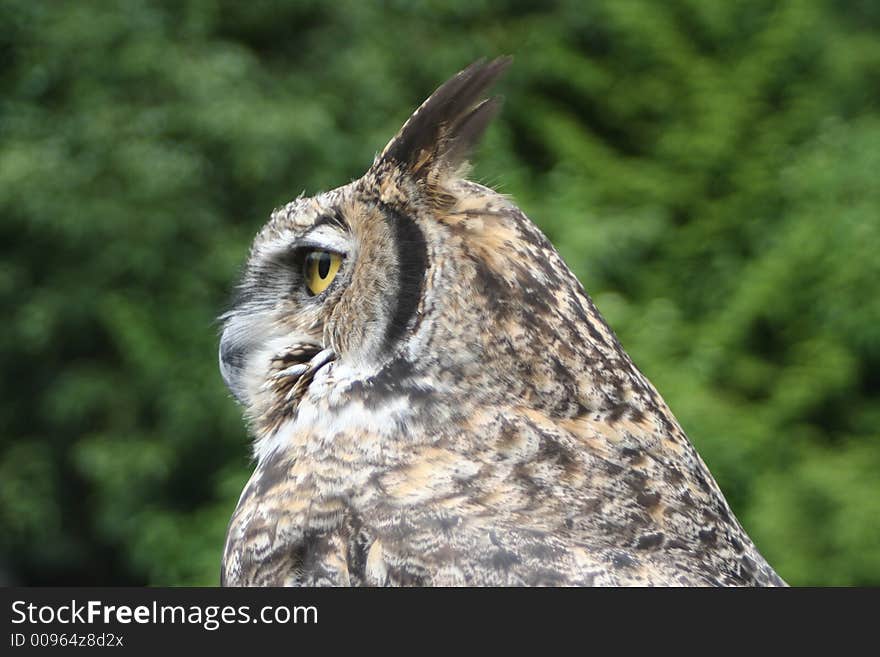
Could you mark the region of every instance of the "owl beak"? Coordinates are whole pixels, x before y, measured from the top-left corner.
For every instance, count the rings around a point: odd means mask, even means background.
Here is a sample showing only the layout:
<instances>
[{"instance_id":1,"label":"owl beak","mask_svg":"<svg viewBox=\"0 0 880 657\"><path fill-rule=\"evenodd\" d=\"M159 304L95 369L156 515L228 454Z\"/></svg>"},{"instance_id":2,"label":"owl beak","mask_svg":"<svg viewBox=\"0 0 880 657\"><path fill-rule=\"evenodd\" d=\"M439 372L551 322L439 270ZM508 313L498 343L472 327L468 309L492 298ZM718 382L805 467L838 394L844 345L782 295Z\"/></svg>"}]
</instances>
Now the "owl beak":
<instances>
[{"instance_id":1,"label":"owl beak","mask_svg":"<svg viewBox=\"0 0 880 657\"><path fill-rule=\"evenodd\" d=\"M290 387L285 396L285 402L299 401L314 378L318 370L334 360L336 356L335 352L330 348L319 351L306 363L298 363L276 373L268 384L275 387L282 381ZM294 380L290 386L290 379Z\"/></svg>"},{"instance_id":2,"label":"owl beak","mask_svg":"<svg viewBox=\"0 0 880 657\"><path fill-rule=\"evenodd\" d=\"M312 358L309 364L313 371L317 371L321 367L322 367L336 358L335 352L331 348L326 348L321 351Z\"/></svg>"},{"instance_id":3,"label":"owl beak","mask_svg":"<svg viewBox=\"0 0 880 657\"><path fill-rule=\"evenodd\" d=\"M290 366L275 373L271 378L275 381L291 378L298 379L308 372L314 373L320 368L336 358L335 352L331 349L323 349L306 362L298 362Z\"/></svg>"}]
</instances>

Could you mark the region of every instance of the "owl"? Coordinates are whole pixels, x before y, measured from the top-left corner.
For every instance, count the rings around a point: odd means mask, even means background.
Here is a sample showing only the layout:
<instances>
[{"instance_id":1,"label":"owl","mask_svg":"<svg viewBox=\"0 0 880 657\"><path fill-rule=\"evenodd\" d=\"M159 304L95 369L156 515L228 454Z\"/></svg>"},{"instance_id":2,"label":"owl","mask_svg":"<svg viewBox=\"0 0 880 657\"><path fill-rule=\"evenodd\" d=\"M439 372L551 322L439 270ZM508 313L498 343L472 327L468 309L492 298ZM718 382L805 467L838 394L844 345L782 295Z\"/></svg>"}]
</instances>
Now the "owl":
<instances>
[{"instance_id":1,"label":"owl","mask_svg":"<svg viewBox=\"0 0 880 657\"><path fill-rule=\"evenodd\" d=\"M221 572L223 585L386 586L784 585L743 530L708 470L660 395L635 365L552 244L509 198L467 179L467 158L502 103L486 93L510 61L477 61L445 83L417 109L359 180L311 198L300 197L274 212L254 240L232 309L223 315L219 354L221 375L244 411L254 443L255 468L228 526Z\"/></svg>"}]
</instances>

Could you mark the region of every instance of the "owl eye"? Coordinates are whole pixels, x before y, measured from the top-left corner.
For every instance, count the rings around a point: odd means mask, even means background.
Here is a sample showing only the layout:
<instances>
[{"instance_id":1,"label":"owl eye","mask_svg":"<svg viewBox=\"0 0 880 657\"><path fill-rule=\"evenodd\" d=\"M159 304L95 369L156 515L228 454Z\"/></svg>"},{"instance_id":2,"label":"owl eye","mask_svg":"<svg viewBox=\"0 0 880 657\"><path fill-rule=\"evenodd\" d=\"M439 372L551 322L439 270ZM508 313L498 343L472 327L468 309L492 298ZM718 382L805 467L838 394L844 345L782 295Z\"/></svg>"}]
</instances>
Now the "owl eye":
<instances>
[{"instance_id":1,"label":"owl eye","mask_svg":"<svg viewBox=\"0 0 880 657\"><path fill-rule=\"evenodd\" d=\"M304 273L307 290L312 296L320 294L331 284L340 268L343 256L334 252L314 250L307 253L304 266Z\"/></svg>"}]
</instances>

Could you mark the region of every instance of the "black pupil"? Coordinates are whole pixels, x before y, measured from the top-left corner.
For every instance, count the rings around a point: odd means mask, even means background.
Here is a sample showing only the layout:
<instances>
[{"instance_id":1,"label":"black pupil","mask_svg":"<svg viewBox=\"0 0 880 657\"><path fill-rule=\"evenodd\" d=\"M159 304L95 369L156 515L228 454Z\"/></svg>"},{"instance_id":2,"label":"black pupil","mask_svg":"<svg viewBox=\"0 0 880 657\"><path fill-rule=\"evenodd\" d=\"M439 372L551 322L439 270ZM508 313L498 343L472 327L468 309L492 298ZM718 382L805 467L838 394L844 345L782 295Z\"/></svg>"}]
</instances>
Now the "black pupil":
<instances>
[{"instance_id":1,"label":"black pupil","mask_svg":"<svg viewBox=\"0 0 880 657\"><path fill-rule=\"evenodd\" d=\"M323 252L318 255L318 264L317 266L318 270L318 274L321 279L325 279L328 275L330 270L331 263L331 259L330 254L326 252Z\"/></svg>"}]
</instances>

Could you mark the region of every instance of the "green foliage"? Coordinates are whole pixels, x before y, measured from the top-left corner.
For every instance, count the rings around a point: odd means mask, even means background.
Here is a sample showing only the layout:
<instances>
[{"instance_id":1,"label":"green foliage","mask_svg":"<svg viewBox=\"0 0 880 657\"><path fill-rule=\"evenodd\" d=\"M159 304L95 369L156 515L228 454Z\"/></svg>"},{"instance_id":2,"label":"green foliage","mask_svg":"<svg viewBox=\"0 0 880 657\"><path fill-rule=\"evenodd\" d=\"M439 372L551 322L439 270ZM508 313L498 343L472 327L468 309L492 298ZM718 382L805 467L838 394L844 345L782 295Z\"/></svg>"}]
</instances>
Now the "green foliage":
<instances>
[{"instance_id":1,"label":"green foliage","mask_svg":"<svg viewBox=\"0 0 880 657\"><path fill-rule=\"evenodd\" d=\"M782 575L795 584L880 584L880 184L880 14L875 3L669 0L388 2L125 2L11 0L0 5L0 305L6 321L0 336L0 577L24 583L215 584L225 526L250 469L245 429L216 368L216 321L253 235L275 205L358 177L412 109L440 82L478 56L513 53L517 61L500 87L509 100L477 159L476 177L512 195L557 244L633 357L665 396L756 542Z\"/></svg>"}]
</instances>

